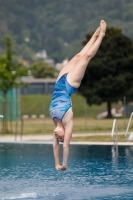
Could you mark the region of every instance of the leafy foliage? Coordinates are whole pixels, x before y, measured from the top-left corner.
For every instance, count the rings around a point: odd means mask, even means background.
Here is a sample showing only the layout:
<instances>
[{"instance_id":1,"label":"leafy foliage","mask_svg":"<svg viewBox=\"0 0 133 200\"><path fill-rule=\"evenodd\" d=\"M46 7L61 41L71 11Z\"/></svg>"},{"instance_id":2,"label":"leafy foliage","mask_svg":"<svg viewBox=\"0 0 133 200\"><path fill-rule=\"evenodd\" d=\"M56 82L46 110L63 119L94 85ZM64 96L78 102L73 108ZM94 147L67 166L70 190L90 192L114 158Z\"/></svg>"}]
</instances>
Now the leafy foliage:
<instances>
[{"instance_id":1,"label":"leafy foliage","mask_svg":"<svg viewBox=\"0 0 133 200\"><path fill-rule=\"evenodd\" d=\"M24 68L22 64L17 63L17 64L13 62L13 57L15 53L12 48L13 44L13 43L9 35L5 37L4 43L6 47L6 55L0 57L0 91L2 91L2 93L4 100L2 103L3 103L3 113L4 117L3 124L3 131L6 132L8 131L8 108L9 110L8 102L9 104L7 96L9 90L15 87L15 88L20 86L22 84L20 80L18 79L23 75L24 75L28 72L28 68Z\"/></svg>"},{"instance_id":2,"label":"leafy foliage","mask_svg":"<svg viewBox=\"0 0 133 200\"><path fill-rule=\"evenodd\" d=\"M28 71L28 68L24 68L22 64L18 63L19 64L14 63L13 58L13 57L15 53L12 48L13 43L10 37L11 36L6 36L5 41L4 39L4 43L6 46L6 55L0 57L0 89L3 93L3 95L5 98L8 92L8 91L14 87L19 87L22 83L19 82L21 81L17 81L22 75L26 75Z\"/></svg>"},{"instance_id":3,"label":"leafy foliage","mask_svg":"<svg viewBox=\"0 0 133 200\"><path fill-rule=\"evenodd\" d=\"M54 68L50 66L46 63L42 61L41 61L39 62L38 62L33 65L33 70L34 68L33 72L33 76L36 78L54 78L55 76L55 72Z\"/></svg>"},{"instance_id":4,"label":"leafy foliage","mask_svg":"<svg viewBox=\"0 0 133 200\"><path fill-rule=\"evenodd\" d=\"M122 34L121 29L111 27L107 29L106 35L96 56L90 62L83 79L81 85L79 89L80 93L87 98L88 104L100 104L103 102L108 102L108 113L111 117L111 103L116 102L121 99L125 96L131 97L133 94L133 69L132 65L133 61L133 43L131 39L126 36ZM91 37L91 34L86 35L86 39L87 40L83 41L84 46Z\"/></svg>"}]
</instances>

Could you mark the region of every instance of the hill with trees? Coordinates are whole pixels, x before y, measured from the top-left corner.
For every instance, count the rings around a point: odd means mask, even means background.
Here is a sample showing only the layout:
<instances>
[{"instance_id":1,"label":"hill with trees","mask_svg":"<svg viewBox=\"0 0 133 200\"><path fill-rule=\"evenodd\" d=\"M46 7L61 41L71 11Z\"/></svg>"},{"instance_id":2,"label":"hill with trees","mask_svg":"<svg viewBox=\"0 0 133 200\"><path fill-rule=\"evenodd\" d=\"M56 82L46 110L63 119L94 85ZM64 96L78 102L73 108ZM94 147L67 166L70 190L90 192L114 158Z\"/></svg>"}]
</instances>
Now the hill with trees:
<instances>
[{"instance_id":1,"label":"hill with trees","mask_svg":"<svg viewBox=\"0 0 133 200\"><path fill-rule=\"evenodd\" d=\"M68 0L58 0L54 1L44 0L30 0L26 1L18 0L0 0L0 40L5 37L5 35L10 34L11 36L16 42L17 59L27 60L31 64L36 60L37 62L36 53L45 49L49 57L53 59L57 62L59 62L66 58L70 58L81 49L82 45L82 41L87 33L89 33L95 30L99 24L100 19L104 19L107 23L109 28L111 26L121 28L123 33L129 37L133 39L133 28L132 24L133 14L133 0L111 0L113 1L99 0L95 1L89 0L74 0L76 1ZM2 42L0 41L0 54L4 53L4 47Z\"/></svg>"}]
</instances>

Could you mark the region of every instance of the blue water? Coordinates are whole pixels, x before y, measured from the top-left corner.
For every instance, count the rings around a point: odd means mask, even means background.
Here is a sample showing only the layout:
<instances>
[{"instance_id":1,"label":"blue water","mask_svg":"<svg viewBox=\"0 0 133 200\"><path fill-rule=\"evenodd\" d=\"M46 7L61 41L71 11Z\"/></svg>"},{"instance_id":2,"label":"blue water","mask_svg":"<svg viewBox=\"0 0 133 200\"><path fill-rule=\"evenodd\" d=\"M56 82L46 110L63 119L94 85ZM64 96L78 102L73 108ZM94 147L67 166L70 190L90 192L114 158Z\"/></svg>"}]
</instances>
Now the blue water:
<instances>
[{"instance_id":1,"label":"blue water","mask_svg":"<svg viewBox=\"0 0 133 200\"><path fill-rule=\"evenodd\" d=\"M18 200L33 199L56 200L100 200L118 200L122 199L127 200L133 199L133 147L123 146L119 147L118 152L118 158L115 154L111 146L71 145L68 166L69 167L68 171L62 172L55 170L54 165L53 153L51 144L14 144L0 143L0 200L8 200L13 199ZM61 148L61 156L62 154L62 146Z\"/></svg>"}]
</instances>

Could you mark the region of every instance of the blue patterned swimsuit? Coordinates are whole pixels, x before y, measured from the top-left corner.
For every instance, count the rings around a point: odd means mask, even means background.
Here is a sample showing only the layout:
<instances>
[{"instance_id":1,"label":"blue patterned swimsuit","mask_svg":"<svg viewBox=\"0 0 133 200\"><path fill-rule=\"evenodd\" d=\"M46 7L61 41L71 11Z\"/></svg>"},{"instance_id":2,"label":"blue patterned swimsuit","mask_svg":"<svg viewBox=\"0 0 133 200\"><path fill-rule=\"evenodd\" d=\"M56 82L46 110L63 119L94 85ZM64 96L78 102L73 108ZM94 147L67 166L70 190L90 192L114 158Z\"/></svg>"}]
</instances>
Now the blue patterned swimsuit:
<instances>
[{"instance_id":1,"label":"blue patterned swimsuit","mask_svg":"<svg viewBox=\"0 0 133 200\"><path fill-rule=\"evenodd\" d=\"M67 78L67 74L64 74L64 75L60 77L60 78L55 84L53 93L51 102L50 107L49 109L51 118L54 120L54 118L56 118L60 120L61 122L63 118L66 113L72 106L71 100L71 96L76 90L77 89L73 87L68 83Z\"/></svg>"}]
</instances>

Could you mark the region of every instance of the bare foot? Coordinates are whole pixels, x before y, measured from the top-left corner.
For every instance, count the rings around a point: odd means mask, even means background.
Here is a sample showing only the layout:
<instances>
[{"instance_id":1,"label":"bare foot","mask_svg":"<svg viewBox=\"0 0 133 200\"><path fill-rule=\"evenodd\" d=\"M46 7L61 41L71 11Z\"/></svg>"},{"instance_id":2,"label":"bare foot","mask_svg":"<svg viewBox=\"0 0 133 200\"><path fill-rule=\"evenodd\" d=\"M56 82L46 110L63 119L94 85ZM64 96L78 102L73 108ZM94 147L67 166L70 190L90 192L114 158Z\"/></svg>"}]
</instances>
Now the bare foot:
<instances>
[{"instance_id":1,"label":"bare foot","mask_svg":"<svg viewBox=\"0 0 133 200\"><path fill-rule=\"evenodd\" d=\"M58 164L57 166L56 164L56 170L59 170L57 171L62 170L62 166Z\"/></svg>"},{"instance_id":2,"label":"bare foot","mask_svg":"<svg viewBox=\"0 0 133 200\"><path fill-rule=\"evenodd\" d=\"M101 20L100 25L100 35L101 33L104 37L105 35L106 30L106 26L107 26L105 21L103 20Z\"/></svg>"},{"instance_id":3,"label":"bare foot","mask_svg":"<svg viewBox=\"0 0 133 200\"><path fill-rule=\"evenodd\" d=\"M61 170L64 171L66 171L68 169L67 166L62 166Z\"/></svg>"},{"instance_id":4,"label":"bare foot","mask_svg":"<svg viewBox=\"0 0 133 200\"><path fill-rule=\"evenodd\" d=\"M67 166L62 166L59 164L57 165L56 166L56 170L61 171L66 171L67 170Z\"/></svg>"}]
</instances>

